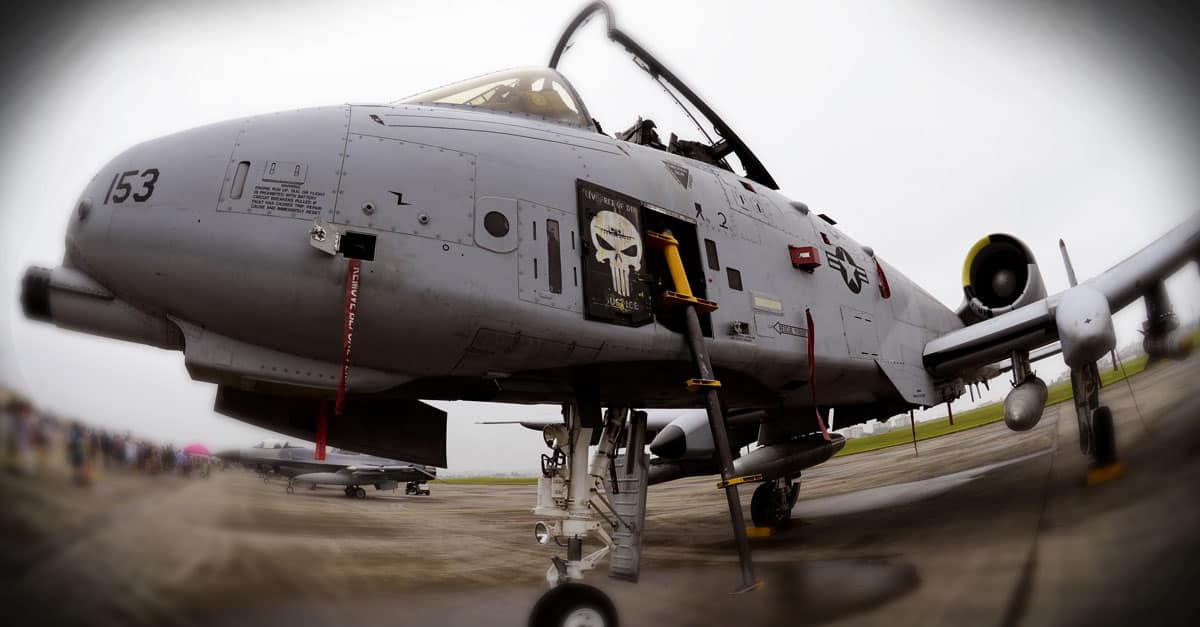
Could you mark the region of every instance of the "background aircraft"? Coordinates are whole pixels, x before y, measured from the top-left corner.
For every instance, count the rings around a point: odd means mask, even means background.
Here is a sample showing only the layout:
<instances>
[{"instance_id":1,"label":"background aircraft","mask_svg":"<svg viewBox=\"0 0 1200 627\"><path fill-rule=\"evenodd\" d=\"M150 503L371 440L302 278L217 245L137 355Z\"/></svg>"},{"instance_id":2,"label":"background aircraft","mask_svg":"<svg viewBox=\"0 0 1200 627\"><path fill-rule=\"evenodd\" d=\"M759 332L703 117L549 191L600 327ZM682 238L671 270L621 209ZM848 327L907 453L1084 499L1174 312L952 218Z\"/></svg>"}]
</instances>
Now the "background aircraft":
<instances>
[{"instance_id":1,"label":"background aircraft","mask_svg":"<svg viewBox=\"0 0 1200 627\"><path fill-rule=\"evenodd\" d=\"M29 271L22 295L27 315L64 326L182 351L191 377L218 384L218 411L274 430L306 437L318 432L317 407L333 397L344 410L329 426L330 443L423 461L444 460L445 415L417 398L563 403L565 420L542 431L553 454L544 457L538 509L541 538L567 541L567 560L556 560L546 575L557 587L538 615L551 618L581 608L608 615L602 597L571 583L612 551L611 573L635 579L648 464L638 459L646 429L634 407L704 406L741 556L744 586L754 585L736 486L767 477L738 475L729 440L737 418L752 416L760 450L782 453L819 438L832 448L822 419L830 406L844 425L953 400L1008 358L1015 376L1005 419L1017 431L1037 423L1046 389L1032 373L1030 351L1058 340L1075 381L1081 445L1101 474L1117 470L1110 415L1097 403L1095 361L1113 347L1112 313L1139 298L1147 300L1146 351L1168 357L1188 350L1160 282L1198 254L1195 217L1106 273L1049 297L1029 247L1007 234L987 235L973 247L963 268L964 302L956 312L941 305L882 258L835 227L836 221L778 193L775 178L726 122L614 23L602 4L582 12L561 39L548 69L508 71L429 92L400 103L322 108L232 121L141 144L106 165L81 197L71 221L64 267ZM716 142L662 137L653 123L637 119L615 139L603 134L568 81L554 69L575 28L594 12L604 12L609 34L713 128ZM796 462L765 486L785 496L803 464ZM588 503L603 503L607 484L612 494L612 537ZM583 538L598 540L603 548L583 557ZM631 458L615 461L624 434ZM587 443L595 439L599 450L589 465Z\"/></svg>"},{"instance_id":2,"label":"background aircraft","mask_svg":"<svg viewBox=\"0 0 1200 627\"><path fill-rule=\"evenodd\" d=\"M405 493L411 495L430 495L427 482L436 478L436 468L337 449L328 452L323 460L317 460L314 449L298 446L279 440L263 440L248 448L221 451L216 454L223 461L254 469L266 478L275 475L287 478L287 492L292 493L296 484L312 486L321 485L343 485L346 497L366 498L366 490L361 486L372 485L378 490L395 490L401 483L405 484Z\"/></svg>"}]
</instances>

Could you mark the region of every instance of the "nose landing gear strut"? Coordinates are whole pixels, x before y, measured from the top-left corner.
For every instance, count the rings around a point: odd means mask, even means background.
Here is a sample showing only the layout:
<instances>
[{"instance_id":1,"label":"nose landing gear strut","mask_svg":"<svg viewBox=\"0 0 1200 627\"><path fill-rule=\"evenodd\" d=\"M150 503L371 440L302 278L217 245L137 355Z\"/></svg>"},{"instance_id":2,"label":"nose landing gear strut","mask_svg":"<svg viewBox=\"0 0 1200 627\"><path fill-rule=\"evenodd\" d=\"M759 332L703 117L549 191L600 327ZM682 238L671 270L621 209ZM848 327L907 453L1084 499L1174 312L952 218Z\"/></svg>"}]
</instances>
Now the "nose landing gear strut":
<instances>
[{"instance_id":1,"label":"nose landing gear strut","mask_svg":"<svg viewBox=\"0 0 1200 627\"><path fill-rule=\"evenodd\" d=\"M553 588L538 601L530 618L530 627L617 627L617 617L611 601L598 589L579 583L585 571L593 569L596 563L615 549L630 548L616 543L596 518L604 518L620 535L639 534L640 521L629 520L629 509L613 506L603 491L604 479L611 471L617 440L625 425L628 409L610 409L605 416L597 452L588 470L588 446L600 407L575 403L564 407L565 425L549 425L543 432L544 440L554 453L542 457L542 474L538 486L538 505L534 513L551 520L538 523L535 533L540 543L566 541L567 560L555 557L546 577ZM678 250L678 243L670 233L647 232L648 242L663 251L676 290L663 293L665 304L681 308L686 323L685 338L699 377L687 380L686 387L702 396L721 468L719 488L725 490L741 568L741 585L736 592L758 589L750 554L749 543L737 487L756 478L736 476L728 435L718 393L721 384L715 377L696 310L715 311L716 303L693 296ZM643 436L631 430L627 458L641 460ZM583 541L588 535L600 540L604 546L585 557L582 552ZM636 567L629 578L636 579ZM772 499L776 487L772 482ZM619 484L613 476L614 488Z\"/></svg>"},{"instance_id":2,"label":"nose landing gear strut","mask_svg":"<svg viewBox=\"0 0 1200 627\"><path fill-rule=\"evenodd\" d=\"M617 627L617 616L613 604L600 589L580 583L585 573L593 568L617 546L601 522L606 522L619 529L632 524L617 513L603 491L605 478L610 474L619 436L624 430L628 409L611 409L606 413L597 449L589 465L589 446L594 428L583 427L584 417L577 403L564 406L565 425L546 426L542 436L553 453L542 456L542 476L539 480L535 515L546 519L536 525L535 536L541 544L555 543L568 549L566 559L554 557L545 577L552 588L535 605L529 621L530 627ZM603 546L588 555L583 555L584 540L588 537L598 540Z\"/></svg>"}]
</instances>

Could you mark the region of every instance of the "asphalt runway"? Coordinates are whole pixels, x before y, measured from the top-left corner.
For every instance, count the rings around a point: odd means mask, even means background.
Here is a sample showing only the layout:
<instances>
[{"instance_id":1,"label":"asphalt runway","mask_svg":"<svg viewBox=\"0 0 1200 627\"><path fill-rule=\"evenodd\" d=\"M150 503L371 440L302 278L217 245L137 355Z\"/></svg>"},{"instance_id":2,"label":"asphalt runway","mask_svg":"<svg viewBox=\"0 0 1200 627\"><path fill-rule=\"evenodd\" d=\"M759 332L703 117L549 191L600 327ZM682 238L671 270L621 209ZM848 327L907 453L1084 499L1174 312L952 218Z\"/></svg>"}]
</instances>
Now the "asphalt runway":
<instances>
[{"instance_id":1,"label":"asphalt runway","mask_svg":"<svg viewBox=\"0 0 1200 627\"><path fill-rule=\"evenodd\" d=\"M1050 408L1036 429L1011 433L1002 423L919 443L919 456L909 445L833 460L805 474L791 529L751 544L765 590L735 596L736 556L722 495L709 477L651 487L641 583L609 581L603 564L587 580L611 593L625 625L995 625L1200 624L1200 358L1183 363L1160 365L1130 380L1104 389L1101 401L1113 407L1126 473L1110 483L1087 488L1072 409L1063 405ZM205 480L107 474L90 490L76 489L58 475L35 481L0 480L3 585L0 600L8 624L209 625L523 625L529 608L544 589L544 574L556 549L537 545L532 538L534 487L434 485L431 498L371 491L368 500L347 500L338 488L285 494L282 482L266 483L247 473L227 470Z\"/></svg>"}]
</instances>

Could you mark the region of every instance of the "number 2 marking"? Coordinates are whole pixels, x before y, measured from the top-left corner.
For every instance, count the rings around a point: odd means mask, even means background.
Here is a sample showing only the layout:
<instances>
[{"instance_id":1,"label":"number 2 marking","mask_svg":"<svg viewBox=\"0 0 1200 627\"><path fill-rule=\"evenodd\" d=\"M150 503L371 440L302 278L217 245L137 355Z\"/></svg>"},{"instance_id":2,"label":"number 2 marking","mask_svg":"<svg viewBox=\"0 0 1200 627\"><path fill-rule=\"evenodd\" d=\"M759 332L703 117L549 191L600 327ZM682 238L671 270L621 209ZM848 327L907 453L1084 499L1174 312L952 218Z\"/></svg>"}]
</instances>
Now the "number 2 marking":
<instances>
[{"instance_id":1,"label":"number 2 marking","mask_svg":"<svg viewBox=\"0 0 1200 627\"><path fill-rule=\"evenodd\" d=\"M136 170L126 171L115 174L106 195L104 205L111 201L114 205L123 203L131 197L134 202L146 202L152 195L160 174L158 168L150 168L140 172ZM126 179L135 176L141 178L141 192L133 193L133 186Z\"/></svg>"},{"instance_id":2,"label":"number 2 marking","mask_svg":"<svg viewBox=\"0 0 1200 627\"><path fill-rule=\"evenodd\" d=\"M718 227L728 229L727 220L727 215L723 212L718 212L718 216L720 217L721 221Z\"/></svg>"}]
</instances>

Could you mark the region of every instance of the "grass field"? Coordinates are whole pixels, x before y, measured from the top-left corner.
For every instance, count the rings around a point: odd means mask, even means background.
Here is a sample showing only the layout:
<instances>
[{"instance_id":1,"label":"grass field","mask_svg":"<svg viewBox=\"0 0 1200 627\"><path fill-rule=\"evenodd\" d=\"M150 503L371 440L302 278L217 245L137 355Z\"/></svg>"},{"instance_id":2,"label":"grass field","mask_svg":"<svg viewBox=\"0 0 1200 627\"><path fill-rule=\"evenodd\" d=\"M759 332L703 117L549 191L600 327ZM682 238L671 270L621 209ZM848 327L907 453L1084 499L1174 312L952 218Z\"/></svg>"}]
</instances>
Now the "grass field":
<instances>
[{"instance_id":1,"label":"grass field","mask_svg":"<svg viewBox=\"0 0 1200 627\"><path fill-rule=\"evenodd\" d=\"M537 477L458 477L454 478L437 479L429 483L437 483L455 485L537 485Z\"/></svg>"},{"instance_id":2,"label":"grass field","mask_svg":"<svg viewBox=\"0 0 1200 627\"><path fill-rule=\"evenodd\" d=\"M948 420L936 420L917 424L917 440L919 441L967 430L1003 420L1003 402L995 402L955 415L955 424L951 427ZM912 430L900 428L884 433L860 438L848 439L846 445L836 456L851 455L899 445L912 444ZM1101 373L1102 386L1107 386L1123 380L1127 376L1132 376L1146 369L1147 357L1141 357L1124 364L1124 373L1120 370L1107 370ZM1065 381L1049 387L1046 405L1049 406L1072 399L1072 394L1069 382Z\"/></svg>"}]
</instances>

